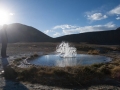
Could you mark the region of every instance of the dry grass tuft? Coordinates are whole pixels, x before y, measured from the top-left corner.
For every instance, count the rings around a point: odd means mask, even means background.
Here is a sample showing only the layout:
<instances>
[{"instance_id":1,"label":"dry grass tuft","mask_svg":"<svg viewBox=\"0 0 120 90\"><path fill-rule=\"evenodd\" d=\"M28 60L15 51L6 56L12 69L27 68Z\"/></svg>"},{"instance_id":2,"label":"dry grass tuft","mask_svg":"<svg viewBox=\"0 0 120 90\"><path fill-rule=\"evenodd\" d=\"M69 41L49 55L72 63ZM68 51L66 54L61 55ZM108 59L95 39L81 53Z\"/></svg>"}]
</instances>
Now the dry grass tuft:
<instances>
[{"instance_id":1,"label":"dry grass tuft","mask_svg":"<svg viewBox=\"0 0 120 90\"><path fill-rule=\"evenodd\" d=\"M113 68L112 71L112 77L117 79L120 80L120 66L117 66Z\"/></svg>"},{"instance_id":2,"label":"dry grass tuft","mask_svg":"<svg viewBox=\"0 0 120 90\"><path fill-rule=\"evenodd\" d=\"M89 49L88 54L96 55L100 54L99 50L90 50Z\"/></svg>"},{"instance_id":3,"label":"dry grass tuft","mask_svg":"<svg viewBox=\"0 0 120 90\"><path fill-rule=\"evenodd\" d=\"M33 67L25 69L20 69L19 71L19 68L16 68L16 70L18 74L18 79L22 81L26 81L34 83L38 83L50 85L50 81L51 82L55 82L56 83L51 83L53 85L75 85L73 86L78 85L82 85L90 83L92 81L94 81L94 79L101 80L99 79L104 78L107 76L105 75L109 75L111 74L108 68L102 64L95 64L97 65L86 66L82 66L66 67L43 67L45 66L37 67Z\"/></svg>"}]
</instances>

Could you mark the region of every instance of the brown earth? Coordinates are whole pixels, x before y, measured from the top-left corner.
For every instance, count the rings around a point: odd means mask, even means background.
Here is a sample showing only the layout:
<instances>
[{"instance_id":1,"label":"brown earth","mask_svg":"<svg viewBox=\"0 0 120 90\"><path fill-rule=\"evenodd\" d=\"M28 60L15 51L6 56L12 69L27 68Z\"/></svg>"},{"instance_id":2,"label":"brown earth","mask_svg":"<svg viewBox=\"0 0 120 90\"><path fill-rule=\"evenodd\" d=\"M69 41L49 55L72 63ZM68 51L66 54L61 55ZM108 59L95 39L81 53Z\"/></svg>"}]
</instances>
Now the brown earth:
<instances>
[{"instance_id":1,"label":"brown earth","mask_svg":"<svg viewBox=\"0 0 120 90\"><path fill-rule=\"evenodd\" d=\"M53 43L45 42L41 42L39 43L9 43L7 49L7 53L9 56L14 55L24 54L29 53L38 53L42 52L43 54L47 54L55 51L56 50L56 46L60 44L61 43ZM70 43L72 47L73 46L77 48L77 53L80 54L96 54L103 55L115 58L119 58L120 50L120 45L98 45L94 44L78 43ZM90 49L92 51L98 51L98 53L89 53ZM1 43L0 46L1 48Z\"/></svg>"},{"instance_id":2,"label":"brown earth","mask_svg":"<svg viewBox=\"0 0 120 90\"><path fill-rule=\"evenodd\" d=\"M43 54L47 54L55 51L57 45L61 43L53 43L45 42L47 43L43 42L44 43L40 42L42 43L9 43L7 49L7 55L10 56L14 56L22 54L26 54L24 55L38 53L38 55L41 51ZM79 43L71 43L71 45L76 47L77 49L77 51L80 55L80 53L85 54L97 54L111 57L113 60L120 59L120 48L119 48L120 46L118 45L97 45L93 44ZM114 90L115 87L118 90L120 89L113 85L96 85L98 86L83 87L86 89L91 90L95 89L93 90L100 90L107 89L107 90L109 89ZM38 86L40 86L38 83L38 85L36 84L21 83L29 89L31 90ZM51 87L45 86L41 86L41 88L36 89L36 90L43 89L45 88L43 88L43 87L47 87L45 89L63 89L64 88ZM4 90L2 89L0 89L0 90ZM1 43L0 46L1 48ZM95 53L94 51L95 49ZM4 80L3 82L5 82ZM25 90L27 90L26 88Z\"/></svg>"}]
</instances>

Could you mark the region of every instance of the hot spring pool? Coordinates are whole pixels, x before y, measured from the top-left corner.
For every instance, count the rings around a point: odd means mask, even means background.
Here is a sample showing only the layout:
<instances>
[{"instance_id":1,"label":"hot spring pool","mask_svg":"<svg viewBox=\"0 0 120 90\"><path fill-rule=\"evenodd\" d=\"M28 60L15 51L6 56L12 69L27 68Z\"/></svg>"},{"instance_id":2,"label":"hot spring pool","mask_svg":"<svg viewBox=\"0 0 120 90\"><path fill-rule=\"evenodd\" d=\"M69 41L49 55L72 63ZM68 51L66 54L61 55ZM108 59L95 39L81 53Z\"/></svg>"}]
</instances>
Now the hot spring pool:
<instances>
[{"instance_id":1,"label":"hot spring pool","mask_svg":"<svg viewBox=\"0 0 120 90\"><path fill-rule=\"evenodd\" d=\"M90 65L98 63L104 63L112 61L111 60L111 58L103 56L95 55L80 54L76 54L78 55L76 57L68 58L70 57L64 58L63 58L59 56L54 54L49 54L51 55L44 55L37 58L33 60L28 60L29 63L37 65L46 66L56 66L63 67L67 66L82 65Z\"/></svg>"}]
</instances>

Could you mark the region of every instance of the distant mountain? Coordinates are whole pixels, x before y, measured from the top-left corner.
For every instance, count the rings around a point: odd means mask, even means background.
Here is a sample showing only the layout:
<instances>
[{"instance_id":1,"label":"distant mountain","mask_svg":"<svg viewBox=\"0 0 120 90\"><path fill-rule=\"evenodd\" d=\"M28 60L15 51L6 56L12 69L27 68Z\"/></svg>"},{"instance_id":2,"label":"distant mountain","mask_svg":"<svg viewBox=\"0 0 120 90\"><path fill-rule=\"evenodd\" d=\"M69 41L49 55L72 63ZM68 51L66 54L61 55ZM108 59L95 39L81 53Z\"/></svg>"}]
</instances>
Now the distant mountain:
<instances>
[{"instance_id":1,"label":"distant mountain","mask_svg":"<svg viewBox=\"0 0 120 90\"><path fill-rule=\"evenodd\" d=\"M56 40L54 41L59 42L63 41L74 42L85 42L95 44L119 44L120 46L120 27L115 30L100 31L96 32L91 32L76 34L68 35L56 38Z\"/></svg>"},{"instance_id":2,"label":"distant mountain","mask_svg":"<svg viewBox=\"0 0 120 90\"><path fill-rule=\"evenodd\" d=\"M25 25L17 23L12 24L8 25L6 32L7 31L8 38L8 42L49 42L53 39L42 32L30 26Z\"/></svg>"},{"instance_id":3,"label":"distant mountain","mask_svg":"<svg viewBox=\"0 0 120 90\"><path fill-rule=\"evenodd\" d=\"M74 42L81 43L79 42L84 42L94 44L119 44L120 46L120 27L115 30L109 30L103 31L91 32L76 34L68 35L55 38L52 38L40 31L30 26L25 25L17 23L12 24L8 25L8 27L6 31L7 31L8 39L9 42L59 42L63 41Z\"/></svg>"}]
</instances>

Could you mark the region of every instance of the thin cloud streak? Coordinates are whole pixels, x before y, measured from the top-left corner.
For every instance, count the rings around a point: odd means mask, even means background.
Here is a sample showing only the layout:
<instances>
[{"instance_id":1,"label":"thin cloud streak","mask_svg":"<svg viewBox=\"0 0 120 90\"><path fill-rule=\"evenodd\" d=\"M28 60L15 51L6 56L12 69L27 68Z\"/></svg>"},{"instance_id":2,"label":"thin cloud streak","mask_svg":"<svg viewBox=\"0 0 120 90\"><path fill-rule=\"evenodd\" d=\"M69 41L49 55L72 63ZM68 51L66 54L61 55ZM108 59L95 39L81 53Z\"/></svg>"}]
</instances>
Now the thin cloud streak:
<instances>
[{"instance_id":1,"label":"thin cloud streak","mask_svg":"<svg viewBox=\"0 0 120 90\"><path fill-rule=\"evenodd\" d=\"M104 25L100 25L88 26L80 27L76 26L76 28L64 29L61 28L64 34L66 35L71 34L82 33L87 32L100 31L106 30L115 29L116 27L116 25L111 22L108 23ZM75 26L74 25L74 27L75 27Z\"/></svg>"},{"instance_id":2,"label":"thin cloud streak","mask_svg":"<svg viewBox=\"0 0 120 90\"><path fill-rule=\"evenodd\" d=\"M117 28L117 26L112 22L108 22L110 23L106 23L105 25L100 25L86 26L81 27L81 26L68 25L68 24L63 25L59 25L55 26L50 30L48 30L44 31L47 32L48 35L50 32L53 32L52 36L53 34L53 37L58 37L64 35L75 34L87 32L101 31L108 30L112 30ZM59 29L59 33L58 31Z\"/></svg>"},{"instance_id":3,"label":"thin cloud streak","mask_svg":"<svg viewBox=\"0 0 120 90\"><path fill-rule=\"evenodd\" d=\"M118 6L108 12L110 14L118 14L116 15L120 14L120 5L118 5Z\"/></svg>"},{"instance_id":4,"label":"thin cloud streak","mask_svg":"<svg viewBox=\"0 0 120 90\"><path fill-rule=\"evenodd\" d=\"M120 17L115 18L118 20L120 20Z\"/></svg>"}]
</instances>

